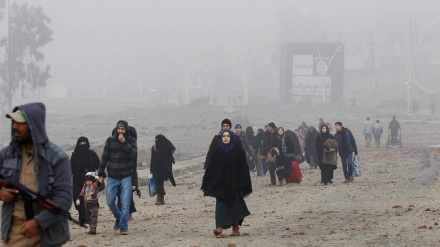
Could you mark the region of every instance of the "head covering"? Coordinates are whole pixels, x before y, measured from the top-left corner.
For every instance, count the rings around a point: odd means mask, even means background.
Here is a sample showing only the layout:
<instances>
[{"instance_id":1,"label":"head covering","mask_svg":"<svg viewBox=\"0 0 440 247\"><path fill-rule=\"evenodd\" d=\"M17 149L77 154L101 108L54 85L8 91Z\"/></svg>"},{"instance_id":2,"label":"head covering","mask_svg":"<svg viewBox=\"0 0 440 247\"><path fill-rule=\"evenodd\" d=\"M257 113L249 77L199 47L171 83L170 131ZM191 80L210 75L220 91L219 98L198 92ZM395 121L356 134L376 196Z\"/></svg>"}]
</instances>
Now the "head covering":
<instances>
[{"instance_id":1,"label":"head covering","mask_svg":"<svg viewBox=\"0 0 440 247\"><path fill-rule=\"evenodd\" d=\"M321 126L320 133L322 140L324 141L330 137L330 132L328 126L324 124L324 125ZM322 129L325 127L327 129L326 133L323 133Z\"/></svg>"},{"instance_id":2,"label":"head covering","mask_svg":"<svg viewBox=\"0 0 440 247\"><path fill-rule=\"evenodd\" d=\"M396 116L392 116L392 119L395 120L396 120Z\"/></svg>"},{"instance_id":3,"label":"head covering","mask_svg":"<svg viewBox=\"0 0 440 247\"><path fill-rule=\"evenodd\" d=\"M283 127L278 127L277 132L277 136L282 137L285 135L285 132ZM283 130L283 134L281 136L278 132L279 129L282 129Z\"/></svg>"},{"instance_id":4,"label":"head covering","mask_svg":"<svg viewBox=\"0 0 440 247\"><path fill-rule=\"evenodd\" d=\"M126 128L124 129L126 130L124 136L127 139L131 136L129 130L128 122L124 120L119 120L117 123L113 134L113 130L112 132L113 136L116 136L117 138L118 134L117 129L120 127Z\"/></svg>"},{"instance_id":5,"label":"head covering","mask_svg":"<svg viewBox=\"0 0 440 247\"><path fill-rule=\"evenodd\" d=\"M226 118L227 119L222 120L221 125L222 126L224 124L228 124L231 128L232 126L232 124L230 120Z\"/></svg>"},{"instance_id":6,"label":"head covering","mask_svg":"<svg viewBox=\"0 0 440 247\"><path fill-rule=\"evenodd\" d=\"M234 136L235 138L234 132L233 132L230 130L226 130L221 132L222 141L220 145L220 147L225 153L229 153L236 145L235 140ZM230 136L230 142L227 144L223 143L223 134L226 132L228 132Z\"/></svg>"},{"instance_id":7,"label":"head covering","mask_svg":"<svg viewBox=\"0 0 440 247\"><path fill-rule=\"evenodd\" d=\"M87 172L85 176L85 180L84 178L85 182L86 180L90 180L94 182L96 182L96 180L95 173L93 172Z\"/></svg>"},{"instance_id":8,"label":"head covering","mask_svg":"<svg viewBox=\"0 0 440 247\"><path fill-rule=\"evenodd\" d=\"M48 142L45 124L46 115L45 106L42 102L34 102L33 103L29 103L18 106L13 109L13 112L21 111L25 118L26 122L29 126L30 133L31 135L31 139L34 145L34 157L36 157L40 154L38 152L43 150L38 149ZM12 125L11 128L11 135L12 139L11 144L20 142L14 138L12 130Z\"/></svg>"},{"instance_id":9,"label":"head covering","mask_svg":"<svg viewBox=\"0 0 440 247\"><path fill-rule=\"evenodd\" d=\"M268 125L275 130L277 129L275 124L272 122L271 121Z\"/></svg>"},{"instance_id":10,"label":"head covering","mask_svg":"<svg viewBox=\"0 0 440 247\"><path fill-rule=\"evenodd\" d=\"M156 151L157 151L159 155L163 156L167 155L171 155L172 156L176 149L174 146L164 135L160 134L155 136L155 143ZM174 162L174 159L173 160Z\"/></svg>"},{"instance_id":11,"label":"head covering","mask_svg":"<svg viewBox=\"0 0 440 247\"><path fill-rule=\"evenodd\" d=\"M260 128L260 129L257 130L257 133L255 137L254 144L257 148L258 145L261 145L261 141L263 140L264 134L264 130Z\"/></svg>"},{"instance_id":12,"label":"head covering","mask_svg":"<svg viewBox=\"0 0 440 247\"><path fill-rule=\"evenodd\" d=\"M116 128L122 127L126 129L127 131L128 127L128 122L124 120L119 120L117 123Z\"/></svg>"},{"instance_id":13,"label":"head covering","mask_svg":"<svg viewBox=\"0 0 440 247\"><path fill-rule=\"evenodd\" d=\"M254 140L255 136L254 135L254 131L252 127L251 126L247 126L249 127L246 127L246 129L245 133L248 140L249 144L252 144Z\"/></svg>"},{"instance_id":14,"label":"head covering","mask_svg":"<svg viewBox=\"0 0 440 247\"><path fill-rule=\"evenodd\" d=\"M236 124L235 127L235 129L240 128L241 128L243 127L239 124Z\"/></svg>"},{"instance_id":15,"label":"head covering","mask_svg":"<svg viewBox=\"0 0 440 247\"><path fill-rule=\"evenodd\" d=\"M26 123L26 119L22 111L18 109L18 110L15 111L7 114L6 115L7 118L12 119L16 122L21 123Z\"/></svg>"},{"instance_id":16,"label":"head covering","mask_svg":"<svg viewBox=\"0 0 440 247\"><path fill-rule=\"evenodd\" d=\"M74 153L78 153L83 152L89 149L90 147L89 141L87 137L82 136L78 138L74 151ZM82 144L79 144L83 142L86 142L86 144L80 145Z\"/></svg>"}]
</instances>

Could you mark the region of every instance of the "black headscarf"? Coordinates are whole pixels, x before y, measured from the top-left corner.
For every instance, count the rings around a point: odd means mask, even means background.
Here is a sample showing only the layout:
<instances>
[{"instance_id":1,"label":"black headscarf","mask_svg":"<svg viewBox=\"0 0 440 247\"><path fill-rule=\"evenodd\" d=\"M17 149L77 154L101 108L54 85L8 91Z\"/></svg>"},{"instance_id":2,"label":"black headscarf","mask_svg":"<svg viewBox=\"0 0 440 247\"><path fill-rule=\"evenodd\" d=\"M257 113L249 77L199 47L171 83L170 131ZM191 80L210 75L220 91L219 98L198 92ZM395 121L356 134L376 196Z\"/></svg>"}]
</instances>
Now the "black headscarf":
<instances>
[{"instance_id":1,"label":"black headscarf","mask_svg":"<svg viewBox=\"0 0 440 247\"><path fill-rule=\"evenodd\" d=\"M294 146L294 150L295 156L298 155L302 156L302 153L299 141L299 139L296 133L291 130L287 129L289 130L285 130L285 136L287 136L292 142Z\"/></svg>"},{"instance_id":2,"label":"black headscarf","mask_svg":"<svg viewBox=\"0 0 440 247\"><path fill-rule=\"evenodd\" d=\"M174 146L164 135L160 134L155 137L155 145L151 149L151 154L150 171L153 175L156 181L167 181L169 178L174 187L175 185L174 178L172 172L172 164L175 163L173 155L176 149Z\"/></svg>"},{"instance_id":3,"label":"black headscarf","mask_svg":"<svg viewBox=\"0 0 440 247\"><path fill-rule=\"evenodd\" d=\"M331 135L329 129L327 125L322 125L320 130L320 134L323 142L325 142ZM325 126L327 129L326 133L323 133L322 129L324 128Z\"/></svg>"},{"instance_id":4,"label":"black headscarf","mask_svg":"<svg viewBox=\"0 0 440 247\"><path fill-rule=\"evenodd\" d=\"M264 136L264 131L263 129L259 129L258 128L257 133L254 140L254 147L256 150L261 148L259 147L262 147L262 143Z\"/></svg>"},{"instance_id":5,"label":"black headscarf","mask_svg":"<svg viewBox=\"0 0 440 247\"><path fill-rule=\"evenodd\" d=\"M155 137L155 146L156 150L160 156L172 156L176 149L174 146L164 135L160 134ZM174 162L174 157L173 159L173 164Z\"/></svg>"},{"instance_id":6,"label":"black headscarf","mask_svg":"<svg viewBox=\"0 0 440 247\"><path fill-rule=\"evenodd\" d=\"M81 136L77 141L73 154L84 154L90 147L89 141L87 137ZM87 142L84 144L79 144L83 142Z\"/></svg>"},{"instance_id":7,"label":"black headscarf","mask_svg":"<svg viewBox=\"0 0 440 247\"><path fill-rule=\"evenodd\" d=\"M74 202L80 193L84 183L84 177L87 172L95 172L98 168L100 161L99 157L97 155L94 151L89 149L90 147L89 141L86 137L82 136L78 139L73 153L70 160L72 173L73 187L73 191L72 198ZM75 209L79 210L80 220L86 220L85 218L84 207L82 207L75 205ZM81 146L80 142L87 142Z\"/></svg>"}]
</instances>

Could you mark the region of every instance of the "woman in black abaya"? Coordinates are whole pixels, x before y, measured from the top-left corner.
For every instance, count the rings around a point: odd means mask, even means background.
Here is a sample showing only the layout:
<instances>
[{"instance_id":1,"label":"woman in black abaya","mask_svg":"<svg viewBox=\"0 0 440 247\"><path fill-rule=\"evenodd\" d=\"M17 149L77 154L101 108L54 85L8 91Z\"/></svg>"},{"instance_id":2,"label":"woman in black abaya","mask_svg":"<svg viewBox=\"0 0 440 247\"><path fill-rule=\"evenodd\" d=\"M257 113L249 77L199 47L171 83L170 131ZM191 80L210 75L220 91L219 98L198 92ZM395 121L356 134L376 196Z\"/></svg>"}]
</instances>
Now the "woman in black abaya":
<instances>
[{"instance_id":1,"label":"woman in black abaya","mask_svg":"<svg viewBox=\"0 0 440 247\"><path fill-rule=\"evenodd\" d=\"M73 192L72 197L76 210L78 210L79 217L79 221L83 226L87 221L85 214L85 207L83 197L80 197L80 205L76 205L75 202L83 187L85 174L88 172L95 172L98 168L100 161L99 157L97 155L94 151L89 149L90 147L89 141L86 137L82 136L78 139L73 153L70 160L72 173L73 187Z\"/></svg>"},{"instance_id":2,"label":"woman in black abaya","mask_svg":"<svg viewBox=\"0 0 440 247\"><path fill-rule=\"evenodd\" d=\"M157 196L156 205L165 205L164 196L166 193L164 187L164 181L167 181L169 179L173 186L177 186L176 185L172 171L172 166L175 162L173 156L176 149L172 143L165 136L160 134L155 137L155 145L152 146L151 150L151 154L150 171L153 176L155 180L157 189Z\"/></svg>"},{"instance_id":3,"label":"woman in black abaya","mask_svg":"<svg viewBox=\"0 0 440 247\"><path fill-rule=\"evenodd\" d=\"M239 228L246 216L251 215L243 198L253 192L252 188L249 170L247 165L245 152L241 148L237 147L234 138L234 133L229 130L221 132L222 138L222 142L212 156L208 167L205 172L201 188L204 192L204 196L216 197L216 207L215 211L216 227L213 233L217 236L221 234L223 229L229 229L232 225L232 236L240 236Z\"/></svg>"}]
</instances>

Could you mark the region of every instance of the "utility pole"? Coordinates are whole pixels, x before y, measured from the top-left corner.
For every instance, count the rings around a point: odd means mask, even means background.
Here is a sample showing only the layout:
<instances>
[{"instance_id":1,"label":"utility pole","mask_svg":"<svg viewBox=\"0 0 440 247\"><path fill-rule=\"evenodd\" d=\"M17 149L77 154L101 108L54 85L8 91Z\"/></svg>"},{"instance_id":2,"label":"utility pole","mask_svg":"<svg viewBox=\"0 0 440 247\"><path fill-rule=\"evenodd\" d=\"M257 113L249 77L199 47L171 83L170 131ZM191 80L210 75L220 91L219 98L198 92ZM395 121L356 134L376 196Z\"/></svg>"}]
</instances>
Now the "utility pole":
<instances>
[{"instance_id":1,"label":"utility pole","mask_svg":"<svg viewBox=\"0 0 440 247\"><path fill-rule=\"evenodd\" d=\"M371 33L370 36L370 42L368 43L370 46L371 56L371 60L370 77L370 84L372 88L372 93L375 94L376 89L377 85L376 84L377 82L375 76L375 70L374 72L375 66L374 48L374 44L375 44L373 40L373 33Z\"/></svg>"}]
</instances>

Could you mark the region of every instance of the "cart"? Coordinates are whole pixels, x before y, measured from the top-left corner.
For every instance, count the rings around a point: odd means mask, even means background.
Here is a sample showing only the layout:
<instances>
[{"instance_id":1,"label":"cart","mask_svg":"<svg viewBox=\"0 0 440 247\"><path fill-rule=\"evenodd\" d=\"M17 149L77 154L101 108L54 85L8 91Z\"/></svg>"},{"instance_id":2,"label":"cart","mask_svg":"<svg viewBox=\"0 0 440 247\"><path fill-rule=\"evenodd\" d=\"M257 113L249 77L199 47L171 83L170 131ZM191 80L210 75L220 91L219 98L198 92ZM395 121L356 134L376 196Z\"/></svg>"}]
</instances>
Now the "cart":
<instances>
[{"instance_id":1,"label":"cart","mask_svg":"<svg viewBox=\"0 0 440 247\"><path fill-rule=\"evenodd\" d=\"M401 129L400 127L397 134L397 138L396 143L394 146L392 145L391 134L389 127L388 129L388 133L386 145L387 149L389 147L393 147L400 146L401 149L402 147L401 130Z\"/></svg>"}]
</instances>

